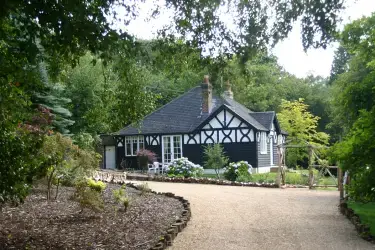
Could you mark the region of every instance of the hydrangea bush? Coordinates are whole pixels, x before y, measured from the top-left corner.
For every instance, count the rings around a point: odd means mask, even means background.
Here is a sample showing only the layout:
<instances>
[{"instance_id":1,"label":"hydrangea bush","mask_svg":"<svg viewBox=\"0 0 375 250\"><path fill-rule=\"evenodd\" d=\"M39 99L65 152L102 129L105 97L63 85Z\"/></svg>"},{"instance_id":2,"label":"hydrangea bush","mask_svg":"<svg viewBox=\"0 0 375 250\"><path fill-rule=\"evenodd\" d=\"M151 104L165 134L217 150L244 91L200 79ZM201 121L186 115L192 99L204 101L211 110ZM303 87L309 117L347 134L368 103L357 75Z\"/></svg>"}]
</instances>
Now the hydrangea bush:
<instances>
[{"instance_id":1,"label":"hydrangea bush","mask_svg":"<svg viewBox=\"0 0 375 250\"><path fill-rule=\"evenodd\" d=\"M228 165L230 166L224 167L224 175L225 179L232 181L234 181L240 178L242 182L245 179L251 180L252 166L246 161L240 161L238 162L233 162Z\"/></svg>"},{"instance_id":2,"label":"hydrangea bush","mask_svg":"<svg viewBox=\"0 0 375 250\"><path fill-rule=\"evenodd\" d=\"M171 177L198 177L203 175L203 167L197 164L190 162L187 158L183 157L184 158L177 159L171 162L172 163L168 166L167 175Z\"/></svg>"}]
</instances>

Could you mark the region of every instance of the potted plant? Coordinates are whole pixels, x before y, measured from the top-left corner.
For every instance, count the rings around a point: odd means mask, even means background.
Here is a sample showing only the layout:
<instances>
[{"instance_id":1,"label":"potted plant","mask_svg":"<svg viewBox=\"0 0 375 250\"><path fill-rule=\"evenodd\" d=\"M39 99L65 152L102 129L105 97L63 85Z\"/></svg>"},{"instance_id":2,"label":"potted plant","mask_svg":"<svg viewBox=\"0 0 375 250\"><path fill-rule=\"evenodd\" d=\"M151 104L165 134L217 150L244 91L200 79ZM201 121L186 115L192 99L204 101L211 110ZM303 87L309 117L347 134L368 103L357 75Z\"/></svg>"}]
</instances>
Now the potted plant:
<instances>
[{"instance_id":1,"label":"potted plant","mask_svg":"<svg viewBox=\"0 0 375 250\"><path fill-rule=\"evenodd\" d=\"M153 163L156 159L156 154L153 152L149 150L145 149L142 149L138 151L137 154L138 167L143 171L147 170L147 166L149 163Z\"/></svg>"}]
</instances>

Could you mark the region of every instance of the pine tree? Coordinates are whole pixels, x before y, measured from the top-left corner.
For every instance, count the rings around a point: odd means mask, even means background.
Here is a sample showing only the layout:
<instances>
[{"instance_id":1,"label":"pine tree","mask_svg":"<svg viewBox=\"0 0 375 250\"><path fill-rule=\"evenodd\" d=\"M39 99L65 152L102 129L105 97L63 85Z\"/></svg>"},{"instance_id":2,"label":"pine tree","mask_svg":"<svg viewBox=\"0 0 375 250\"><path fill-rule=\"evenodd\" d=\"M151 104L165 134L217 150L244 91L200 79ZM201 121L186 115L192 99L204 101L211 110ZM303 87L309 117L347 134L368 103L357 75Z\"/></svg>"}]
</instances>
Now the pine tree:
<instances>
[{"instance_id":1,"label":"pine tree","mask_svg":"<svg viewBox=\"0 0 375 250\"><path fill-rule=\"evenodd\" d=\"M61 97L65 87L58 83L51 83L49 79L45 64L41 63L39 66L39 73L40 79L43 89L38 92L35 92L32 99L34 104L40 105L50 110L53 115L53 120L52 125L55 130L61 133L66 135L70 133L69 127L76 122L70 119L72 115L70 111L67 108L71 100L67 98Z\"/></svg>"}]
</instances>

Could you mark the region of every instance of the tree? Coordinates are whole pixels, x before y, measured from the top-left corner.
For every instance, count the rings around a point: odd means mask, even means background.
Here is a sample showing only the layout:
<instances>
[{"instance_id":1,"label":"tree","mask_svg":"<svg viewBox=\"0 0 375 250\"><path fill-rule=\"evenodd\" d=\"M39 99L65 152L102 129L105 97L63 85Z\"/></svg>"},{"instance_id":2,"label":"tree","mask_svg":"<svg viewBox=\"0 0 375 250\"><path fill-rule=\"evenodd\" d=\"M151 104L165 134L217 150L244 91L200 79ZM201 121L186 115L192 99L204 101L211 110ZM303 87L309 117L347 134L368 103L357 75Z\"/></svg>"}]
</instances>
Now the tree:
<instances>
[{"instance_id":1,"label":"tree","mask_svg":"<svg viewBox=\"0 0 375 250\"><path fill-rule=\"evenodd\" d=\"M349 186L349 195L355 200L366 202L375 201L375 173L374 156L375 148L373 144L374 139L375 115L375 51L373 47L375 23L375 13L371 16L357 20L345 26L344 30L341 35L341 44L348 52L350 56L347 70L339 75L333 83L334 90L333 111L333 123L340 129L340 133L342 140L335 145L333 151L333 155L334 159L340 161L340 164L344 171L348 170L351 177L351 183Z\"/></svg>"},{"instance_id":2,"label":"tree","mask_svg":"<svg viewBox=\"0 0 375 250\"><path fill-rule=\"evenodd\" d=\"M205 159L204 166L207 169L214 169L218 178L220 178L220 170L229 162L229 158L224 154L223 147L219 144L212 144L214 145L210 145L204 146L204 155Z\"/></svg>"},{"instance_id":3,"label":"tree","mask_svg":"<svg viewBox=\"0 0 375 250\"><path fill-rule=\"evenodd\" d=\"M47 185L47 199L50 200L52 195L51 190L54 182L57 182L56 198L58 194L58 188L61 181L67 183L74 184L91 175L94 169L96 169L99 163L97 154L93 151L86 151L73 144L73 141L68 137L64 136L59 133L53 135L47 136L40 152L40 158L43 159L43 165L46 171Z\"/></svg>"},{"instance_id":4,"label":"tree","mask_svg":"<svg viewBox=\"0 0 375 250\"><path fill-rule=\"evenodd\" d=\"M40 80L43 86L33 94L31 99L34 105L40 105L50 110L53 116L52 128L59 132L63 134L69 134L69 127L74 124L74 121L70 119L72 115L71 112L67 109L67 105L72 101L70 99L62 97L63 96L64 88L61 84L51 84L44 63L39 63Z\"/></svg>"},{"instance_id":5,"label":"tree","mask_svg":"<svg viewBox=\"0 0 375 250\"><path fill-rule=\"evenodd\" d=\"M292 102L283 100L281 106L281 112L278 113L278 119L283 130L288 131L288 137L291 141L291 143L301 144L304 145L304 142L319 146L328 145L329 135L323 132L318 132L317 127L318 121L320 118L311 114L308 110L308 105L305 104L301 98L300 100ZM289 166L296 167L297 166L297 162L302 160L306 155L305 149L297 149L295 150L288 150L287 155L287 163Z\"/></svg>"}]
</instances>

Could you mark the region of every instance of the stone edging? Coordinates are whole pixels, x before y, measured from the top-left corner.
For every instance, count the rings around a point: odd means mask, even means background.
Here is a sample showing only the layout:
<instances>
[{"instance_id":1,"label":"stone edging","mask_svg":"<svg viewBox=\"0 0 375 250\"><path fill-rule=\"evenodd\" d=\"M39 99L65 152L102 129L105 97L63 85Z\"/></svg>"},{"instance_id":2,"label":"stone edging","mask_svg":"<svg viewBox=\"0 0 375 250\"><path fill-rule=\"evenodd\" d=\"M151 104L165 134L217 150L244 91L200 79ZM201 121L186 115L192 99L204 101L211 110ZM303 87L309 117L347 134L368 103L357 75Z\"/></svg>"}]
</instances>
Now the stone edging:
<instances>
[{"instance_id":1,"label":"stone edging","mask_svg":"<svg viewBox=\"0 0 375 250\"><path fill-rule=\"evenodd\" d=\"M360 237L364 239L373 243L375 243L375 236L371 235L370 228L368 225L362 224L359 216L355 213L353 209L349 208L347 203L345 202L347 201L341 201L339 206L340 212L348 218L354 225Z\"/></svg>"},{"instance_id":2,"label":"stone edging","mask_svg":"<svg viewBox=\"0 0 375 250\"><path fill-rule=\"evenodd\" d=\"M161 235L159 237L159 241L151 248L149 249L154 250L160 250L165 249L169 246L171 246L174 240L178 234L179 233L187 226L187 224L191 217L191 212L190 205L189 201L180 196L176 196L176 195L170 192L165 192L167 193L161 192L151 191L151 193L159 195L163 195L167 197L173 198L178 200L182 203L183 207L183 210L180 217L176 219L176 221L170 225L168 229ZM126 183L127 186L134 188L138 190L140 190L138 186L132 183Z\"/></svg>"},{"instance_id":3,"label":"stone edging","mask_svg":"<svg viewBox=\"0 0 375 250\"><path fill-rule=\"evenodd\" d=\"M161 195L179 200L183 206L183 210L179 218L177 218L175 222L171 224L167 230L161 235L158 235L159 240L150 250L160 250L165 249L169 246L171 246L178 233L182 231L186 226L191 217L191 210L189 201L180 196L176 196L176 195L170 192L166 193L162 192L150 191L154 194ZM94 179L110 183L119 184L124 184L137 190L140 190L139 186L138 186L133 183L126 183L126 174L118 173L113 173L103 172L97 171L94 175Z\"/></svg>"},{"instance_id":4,"label":"stone edging","mask_svg":"<svg viewBox=\"0 0 375 250\"><path fill-rule=\"evenodd\" d=\"M223 180L219 180L211 178L196 178L190 177L186 178L182 177L173 177L151 176L136 176L127 174L127 180L149 181L163 182L186 183L210 184L218 185L237 186L262 187L273 188L278 188L278 185L275 183L266 183L246 182L242 182ZM307 186L299 185L286 185L282 187L285 188L308 188Z\"/></svg>"}]
</instances>

